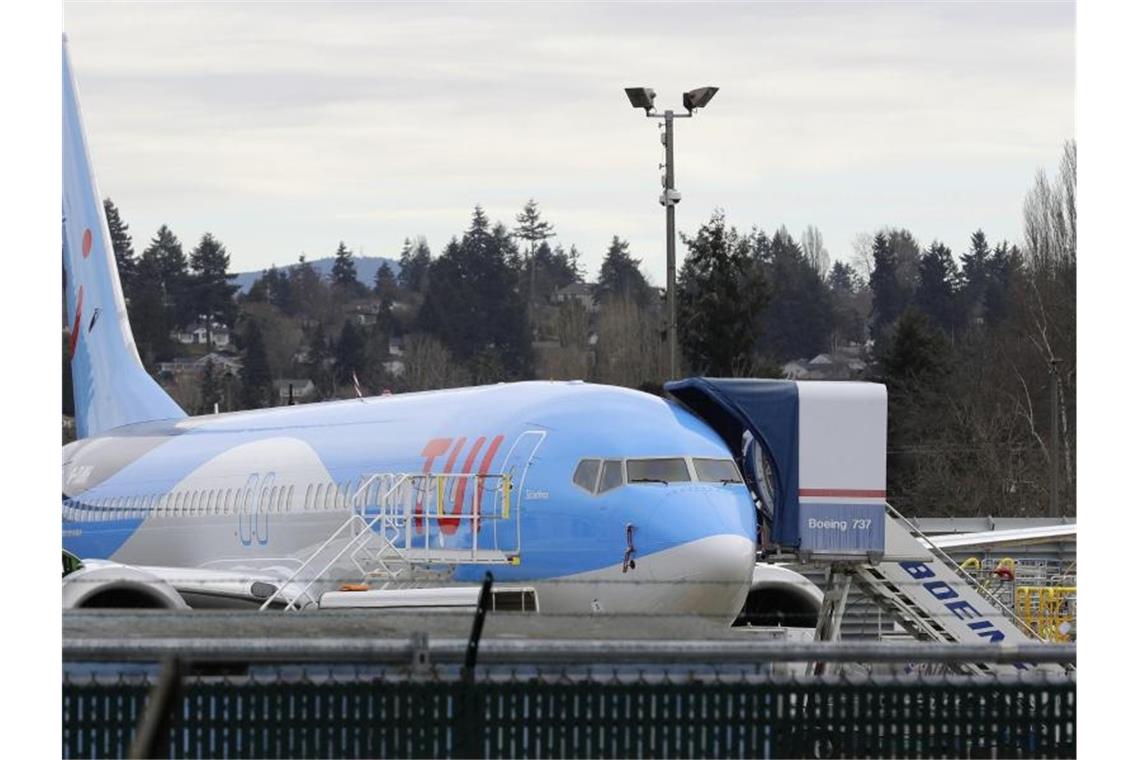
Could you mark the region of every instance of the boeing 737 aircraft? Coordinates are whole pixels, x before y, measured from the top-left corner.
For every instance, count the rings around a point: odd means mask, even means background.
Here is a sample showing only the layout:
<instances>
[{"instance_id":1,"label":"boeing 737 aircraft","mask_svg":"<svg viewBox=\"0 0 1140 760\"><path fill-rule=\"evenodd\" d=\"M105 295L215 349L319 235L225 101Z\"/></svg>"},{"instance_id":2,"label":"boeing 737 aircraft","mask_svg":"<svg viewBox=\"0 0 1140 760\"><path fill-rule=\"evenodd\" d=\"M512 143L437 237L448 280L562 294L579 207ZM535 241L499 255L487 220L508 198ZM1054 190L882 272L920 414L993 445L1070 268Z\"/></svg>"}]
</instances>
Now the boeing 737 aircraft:
<instances>
[{"instance_id":1,"label":"boeing 737 aircraft","mask_svg":"<svg viewBox=\"0 0 1140 760\"><path fill-rule=\"evenodd\" d=\"M698 613L733 620L756 580L757 508L724 441L709 425L677 403L633 390L575 382L524 382L189 417L146 372L135 349L99 193L95 184L65 40L63 58L63 236L76 423L79 439L63 450L63 548L93 568L118 567L109 578L141 580L142 594L125 593L123 583L88 584L76 606L164 604L168 587L195 603L246 597L260 602L356 512L378 508L369 484L382 473L454 473L486 476L425 489L403 548L419 540L441 551L494 543L507 553L509 562L493 568L496 581L533 587L544 612ZM454 562L440 582L452 586L480 582L486 566ZM807 588L801 576L769 567L770 582ZM438 514L464 516L494 508L496 519L438 520ZM426 530L428 514L435 514L436 530Z\"/></svg>"}]
</instances>

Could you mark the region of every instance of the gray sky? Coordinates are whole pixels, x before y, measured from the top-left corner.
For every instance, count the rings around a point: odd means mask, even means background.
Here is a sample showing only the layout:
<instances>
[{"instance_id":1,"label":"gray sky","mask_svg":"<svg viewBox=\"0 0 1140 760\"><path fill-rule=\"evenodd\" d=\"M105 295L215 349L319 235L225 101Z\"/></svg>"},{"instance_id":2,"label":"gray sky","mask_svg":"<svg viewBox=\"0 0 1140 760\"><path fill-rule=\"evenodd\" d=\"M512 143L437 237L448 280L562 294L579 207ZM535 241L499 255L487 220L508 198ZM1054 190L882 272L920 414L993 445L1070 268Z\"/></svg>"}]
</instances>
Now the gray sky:
<instances>
[{"instance_id":1,"label":"gray sky","mask_svg":"<svg viewBox=\"0 0 1140 760\"><path fill-rule=\"evenodd\" d=\"M423 234L435 253L466 227L476 202L510 227L526 199L535 197L564 245L577 244L592 280L612 234L626 237L653 281L664 282L664 215L660 205L658 127L626 102L623 86L653 86L660 106L679 109L681 91L710 83L722 89L707 109L677 124L678 229L691 233L719 206L738 228L786 226L797 238L808 223L819 227L833 259L851 257L853 238L886 225L908 227L924 245L938 237L960 254L973 230L982 227L993 240L1021 240L1020 204L1037 168L1054 169L1064 140L1074 136L1074 6L1070 3L791 3L613 4L187 3L65 2L64 17L100 190L118 204L140 251L160 224L168 223L188 248L207 230L227 244L235 271L330 255L339 240L368 255L396 256L405 237Z\"/></svg>"}]
</instances>

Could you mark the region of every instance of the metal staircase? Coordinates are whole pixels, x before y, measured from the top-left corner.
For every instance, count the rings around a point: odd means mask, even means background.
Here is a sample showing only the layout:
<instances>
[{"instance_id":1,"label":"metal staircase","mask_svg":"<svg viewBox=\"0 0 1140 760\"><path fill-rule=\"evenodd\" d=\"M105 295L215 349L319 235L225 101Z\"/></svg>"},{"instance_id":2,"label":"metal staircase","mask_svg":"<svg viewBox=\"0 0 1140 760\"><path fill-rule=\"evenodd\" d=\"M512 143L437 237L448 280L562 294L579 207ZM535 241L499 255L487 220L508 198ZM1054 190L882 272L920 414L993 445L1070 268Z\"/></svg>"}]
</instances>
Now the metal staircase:
<instances>
[{"instance_id":1,"label":"metal staircase","mask_svg":"<svg viewBox=\"0 0 1140 760\"><path fill-rule=\"evenodd\" d=\"M319 604L320 593L338 587L345 578L359 578L361 584L379 583L383 587L399 582L447 578L456 565L485 564L518 564L522 548L521 519L517 507L512 515L512 483L510 474L418 473L378 473L367 476L352 496L353 513L323 542L319 545L261 606L262 611L283 601L286 611Z\"/></svg>"}]
</instances>

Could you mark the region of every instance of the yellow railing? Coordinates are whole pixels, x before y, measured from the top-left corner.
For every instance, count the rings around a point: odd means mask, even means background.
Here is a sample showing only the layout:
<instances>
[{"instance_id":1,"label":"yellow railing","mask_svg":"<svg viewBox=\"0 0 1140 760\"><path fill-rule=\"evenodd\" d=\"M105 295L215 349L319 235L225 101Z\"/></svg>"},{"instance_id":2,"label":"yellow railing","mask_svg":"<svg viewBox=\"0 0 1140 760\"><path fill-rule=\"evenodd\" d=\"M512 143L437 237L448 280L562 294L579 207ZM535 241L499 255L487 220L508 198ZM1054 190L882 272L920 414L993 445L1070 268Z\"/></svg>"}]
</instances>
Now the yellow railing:
<instances>
[{"instance_id":1,"label":"yellow railing","mask_svg":"<svg viewBox=\"0 0 1140 760\"><path fill-rule=\"evenodd\" d=\"M1015 606L1019 617L1033 627L1042 638L1055 642L1075 641L1076 597L1076 586L1022 586L1015 590Z\"/></svg>"}]
</instances>

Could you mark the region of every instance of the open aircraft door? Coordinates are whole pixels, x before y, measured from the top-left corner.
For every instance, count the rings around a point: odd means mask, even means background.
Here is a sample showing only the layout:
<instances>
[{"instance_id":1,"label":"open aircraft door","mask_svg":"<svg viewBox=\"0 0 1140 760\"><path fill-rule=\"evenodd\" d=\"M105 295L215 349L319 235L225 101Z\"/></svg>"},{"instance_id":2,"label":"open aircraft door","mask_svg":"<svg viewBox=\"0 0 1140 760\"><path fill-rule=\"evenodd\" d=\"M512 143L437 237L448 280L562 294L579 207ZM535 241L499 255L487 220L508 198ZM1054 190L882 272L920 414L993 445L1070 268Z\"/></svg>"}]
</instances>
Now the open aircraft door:
<instances>
[{"instance_id":1,"label":"open aircraft door","mask_svg":"<svg viewBox=\"0 0 1140 760\"><path fill-rule=\"evenodd\" d=\"M673 397L717 431L729 446L761 511L764 522L771 526L768 548L795 553L802 559L877 561L883 556L885 529L886 425L886 388L879 384L851 382L807 382L747 379L689 378L665 384L666 389Z\"/></svg>"}]
</instances>

